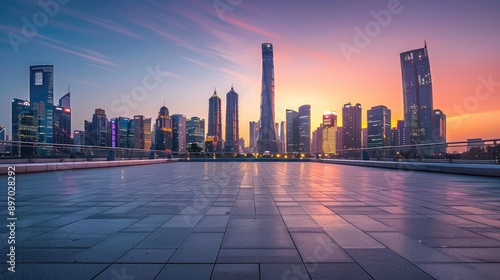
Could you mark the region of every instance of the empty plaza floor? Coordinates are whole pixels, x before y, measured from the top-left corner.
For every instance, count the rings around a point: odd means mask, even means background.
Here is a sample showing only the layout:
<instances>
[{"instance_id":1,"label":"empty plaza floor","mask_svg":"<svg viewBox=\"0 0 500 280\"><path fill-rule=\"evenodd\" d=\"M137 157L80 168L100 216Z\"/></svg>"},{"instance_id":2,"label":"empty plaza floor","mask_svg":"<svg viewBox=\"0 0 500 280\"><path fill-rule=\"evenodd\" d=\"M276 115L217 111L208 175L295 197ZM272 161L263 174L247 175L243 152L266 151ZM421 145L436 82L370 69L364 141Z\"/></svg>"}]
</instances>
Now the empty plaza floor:
<instances>
[{"instance_id":1,"label":"empty plaza floor","mask_svg":"<svg viewBox=\"0 0 500 280\"><path fill-rule=\"evenodd\" d=\"M500 279L500 179L493 178L393 170L307 162L178 162L178 163L36 173L16 175L15 273L8 271L7 192L7 176L0 176L3 187L0 195L2 220L0 279L311 279Z\"/></svg>"}]
</instances>

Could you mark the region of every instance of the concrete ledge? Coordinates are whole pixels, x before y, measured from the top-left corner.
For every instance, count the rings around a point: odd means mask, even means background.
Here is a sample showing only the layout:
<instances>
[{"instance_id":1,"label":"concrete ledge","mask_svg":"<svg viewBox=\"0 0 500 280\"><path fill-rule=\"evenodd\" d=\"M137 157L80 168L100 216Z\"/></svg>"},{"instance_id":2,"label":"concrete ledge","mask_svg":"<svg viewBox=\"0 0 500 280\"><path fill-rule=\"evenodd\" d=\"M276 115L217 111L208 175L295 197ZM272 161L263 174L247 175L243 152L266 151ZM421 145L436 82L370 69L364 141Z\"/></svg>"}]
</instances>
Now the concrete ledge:
<instances>
[{"instance_id":1,"label":"concrete ledge","mask_svg":"<svg viewBox=\"0 0 500 280\"><path fill-rule=\"evenodd\" d=\"M152 160L133 160L111 161L101 161L79 162L68 162L46 163L26 163L0 164L0 175L4 175L8 174L8 167L14 166L16 174L38 172L57 171L77 169L103 168L108 167L115 167L135 165L154 164L175 162L180 161L177 159L156 159Z\"/></svg>"},{"instance_id":2,"label":"concrete ledge","mask_svg":"<svg viewBox=\"0 0 500 280\"><path fill-rule=\"evenodd\" d=\"M321 159L317 162L323 162L337 164L351 165L369 167L373 167L394 169L412 171L420 171L444 173L456 174L471 175L485 176L500 177L500 165L486 164L469 164L447 163L414 162L404 162L382 161L372 161L352 160L330 159Z\"/></svg>"}]
</instances>

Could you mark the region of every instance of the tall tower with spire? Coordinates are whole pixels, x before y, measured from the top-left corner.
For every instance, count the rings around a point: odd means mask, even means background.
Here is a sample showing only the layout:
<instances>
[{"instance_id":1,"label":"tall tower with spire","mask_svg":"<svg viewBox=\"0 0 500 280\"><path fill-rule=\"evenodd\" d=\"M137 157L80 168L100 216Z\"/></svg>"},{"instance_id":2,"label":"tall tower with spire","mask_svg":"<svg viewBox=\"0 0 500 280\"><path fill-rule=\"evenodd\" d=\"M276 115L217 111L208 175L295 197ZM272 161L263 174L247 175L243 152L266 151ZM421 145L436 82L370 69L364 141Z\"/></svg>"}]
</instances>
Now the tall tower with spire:
<instances>
[{"instance_id":1,"label":"tall tower with spire","mask_svg":"<svg viewBox=\"0 0 500 280\"><path fill-rule=\"evenodd\" d=\"M208 126L208 130L207 137L213 138L213 141L217 143L214 148L214 152L222 152L222 135L221 100L217 94L216 87L213 94L209 99L209 103Z\"/></svg>"},{"instance_id":2,"label":"tall tower with spire","mask_svg":"<svg viewBox=\"0 0 500 280\"><path fill-rule=\"evenodd\" d=\"M228 153L239 153L239 121L238 98L238 94L234 91L234 87L231 85L231 90L227 93L226 98L226 117L225 144L224 151Z\"/></svg>"},{"instance_id":3,"label":"tall tower with spire","mask_svg":"<svg viewBox=\"0 0 500 280\"><path fill-rule=\"evenodd\" d=\"M259 153L267 152L274 153L278 153L277 136L275 126L275 97L274 70L273 49L273 45L269 43L264 43L262 46L262 56L263 60L262 81L261 102L260 111L260 121L259 136L257 145Z\"/></svg>"}]
</instances>

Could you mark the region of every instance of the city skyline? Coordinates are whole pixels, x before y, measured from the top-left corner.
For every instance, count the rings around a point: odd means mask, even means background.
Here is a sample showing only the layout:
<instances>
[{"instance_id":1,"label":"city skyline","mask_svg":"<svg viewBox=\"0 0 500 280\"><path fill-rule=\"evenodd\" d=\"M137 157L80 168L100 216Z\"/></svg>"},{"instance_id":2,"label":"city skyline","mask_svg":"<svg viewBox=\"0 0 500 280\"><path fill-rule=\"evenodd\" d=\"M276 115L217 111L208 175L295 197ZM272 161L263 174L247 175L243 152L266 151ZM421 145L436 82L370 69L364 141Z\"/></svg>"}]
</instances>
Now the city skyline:
<instances>
[{"instance_id":1,"label":"city skyline","mask_svg":"<svg viewBox=\"0 0 500 280\"><path fill-rule=\"evenodd\" d=\"M274 3L269 4L274 10L285 8L282 12L261 22L254 20L256 14L267 15L260 2L244 2L223 14L223 20L211 4L173 3L162 5L154 1L144 5L125 1L122 8L107 3L103 5L102 13L89 13L94 3L87 8L78 3L61 4L59 11L26 43L20 43L16 54L9 39L10 33L22 36L23 16L29 20L42 8L32 1L4 1L5 23L1 27L1 56L5 62L0 71L6 82L1 97L6 105L11 98L29 99L27 75L29 65L54 64L54 101L64 95L70 83L73 103L72 124L73 130L84 130L83 123L96 107L105 109L109 117L142 115L155 118L159 106L164 100L172 112L207 119L206 104L193 104L192 100L203 100L202 96L215 85L225 90L232 83L237 87L241 104L249 104L240 110L240 124L246 124L252 120L258 120L260 78L259 43L270 41L275 47L276 103L276 123L285 120L286 108L296 108L303 104L311 104L311 126L316 127L321 121L321 112L331 108L339 112L344 103L350 101L362 103L364 109L383 104L392 110L392 127L396 127L396 121L403 118L403 107L399 53L418 48L427 40L433 76L434 107L441 109L448 119L448 141L463 140L473 137L492 138L497 136L498 124L492 120L499 116L498 82L500 70L497 63L499 54L494 51L500 44L497 38L490 38L500 20L493 15L499 4L493 1L483 1L481 5L449 2L415 4L401 0L398 14L392 14L390 23L382 27L378 35L369 37L369 44L361 48L355 44L356 28L361 30L375 19L372 13L387 10L389 1L378 1L360 6L340 1L318 7L298 2L287 7ZM130 93L148 74L150 83L157 82L157 87L149 91L142 101L133 100L135 107L125 105L122 96ZM306 20L303 28L293 22L294 16L309 12L326 21L324 26ZM141 16L154 8L172 15L171 19L161 19L165 27ZM3 107L0 114L0 124L8 127L7 132L11 135L9 108ZM117 52L104 41L94 40L104 38L108 35L124 47ZM340 46L344 43L359 49L346 58ZM126 9L137 8L138 14L131 21L125 21ZM169 27L180 25L193 32L181 33ZM106 21L103 14L116 7L116 12ZM459 20L466 16L475 23L466 26ZM425 22L416 17L424 11L429 15ZM248 129L240 129L240 135L248 140ZM446 16L450 27L441 26L442 16ZM196 34L208 34L200 40L195 40ZM160 68L161 78L153 75ZM362 117L363 127L367 127L366 118ZM480 95L476 97L476 89L481 86ZM448 36L439 36L440 32L447 32ZM79 36L67 36L76 31ZM166 51L158 51L164 44ZM352 15L349 19L341 13ZM287 24L277 24L280 20Z\"/></svg>"}]
</instances>

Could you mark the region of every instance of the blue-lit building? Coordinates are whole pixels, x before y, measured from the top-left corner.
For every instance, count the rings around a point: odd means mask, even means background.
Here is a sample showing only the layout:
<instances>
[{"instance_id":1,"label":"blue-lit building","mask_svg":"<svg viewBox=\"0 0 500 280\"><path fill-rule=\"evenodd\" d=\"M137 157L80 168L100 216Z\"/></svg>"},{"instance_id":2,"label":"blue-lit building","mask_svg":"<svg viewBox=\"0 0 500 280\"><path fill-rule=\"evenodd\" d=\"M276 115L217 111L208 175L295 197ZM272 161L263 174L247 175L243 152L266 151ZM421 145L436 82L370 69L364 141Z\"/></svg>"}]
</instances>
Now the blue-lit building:
<instances>
[{"instance_id":1,"label":"blue-lit building","mask_svg":"<svg viewBox=\"0 0 500 280\"><path fill-rule=\"evenodd\" d=\"M368 134L367 139L367 148L377 147L390 146L391 144L391 111L385 106L380 105L372 107L371 109L367 111L368 124L367 131Z\"/></svg>"},{"instance_id":2,"label":"blue-lit building","mask_svg":"<svg viewBox=\"0 0 500 280\"><path fill-rule=\"evenodd\" d=\"M59 144L72 144L71 133L71 108L67 107L55 106L53 107L54 115L54 133L53 131L54 139L54 143Z\"/></svg>"},{"instance_id":3,"label":"blue-lit building","mask_svg":"<svg viewBox=\"0 0 500 280\"><path fill-rule=\"evenodd\" d=\"M408 130L409 137L403 144L405 145L427 143L432 143L433 111L433 102L432 81L427 46L425 43L424 48L404 52L400 54L401 67L404 108L404 120Z\"/></svg>"},{"instance_id":4,"label":"blue-lit building","mask_svg":"<svg viewBox=\"0 0 500 280\"><path fill-rule=\"evenodd\" d=\"M130 148L134 148L134 119L129 118L125 117L117 117L113 118L109 121L110 131L111 147Z\"/></svg>"},{"instance_id":5,"label":"blue-lit building","mask_svg":"<svg viewBox=\"0 0 500 280\"><path fill-rule=\"evenodd\" d=\"M47 143L53 143L54 139L53 135L54 131L54 113L53 111L54 107L53 96L54 84L53 80L54 74L54 67L51 65L30 66L30 101L34 116L38 124L38 130L37 134L38 142Z\"/></svg>"},{"instance_id":6,"label":"blue-lit building","mask_svg":"<svg viewBox=\"0 0 500 280\"><path fill-rule=\"evenodd\" d=\"M262 43L262 59L263 63L262 78L261 104L260 109L260 123L258 143L257 144L259 153L269 152L274 153L278 153L277 136L275 126L275 92L274 69L273 49L273 45L269 43Z\"/></svg>"},{"instance_id":7,"label":"blue-lit building","mask_svg":"<svg viewBox=\"0 0 500 280\"><path fill-rule=\"evenodd\" d=\"M182 154L186 152L186 133L187 135L186 126L186 122L187 120L185 115L179 114L175 114L171 116L172 122L172 152L176 152Z\"/></svg>"},{"instance_id":8,"label":"blue-lit building","mask_svg":"<svg viewBox=\"0 0 500 280\"><path fill-rule=\"evenodd\" d=\"M226 119L225 142L224 151L228 153L238 153L240 149L239 146L239 117L238 98L238 94L234 90L233 86L231 86L231 90L227 93L226 98Z\"/></svg>"},{"instance_id":9,"label":"blue-lit building","mask_svg":"<svg viewBox=\"0 0 500 280\"><path fill-rule=\"evenodd\" d=\"M92 121L84 121L85 139L85 145L100 146L110 146L110 139L108 131L109 130L108 125L108 120L104 110L99 108L100 109L95 109L95 113L93 114Z\"/></svg>"},{"instance_id":10,"label":"blue-lit building","mask_svg":"<svg viewBox=\"0 0 500 280\"><path fill-rule=\"evenodd\" d=\"M31 142L37 142L38 138L38 124L37 120L32 111L29 101L15 98L13 98L11 103L12 109L12 141ZM12 146L12 151L13 155L26 157L33 155L33 148L30 148L25 145L18 145L16 144Z\"/></svg>"}]
</instances>

